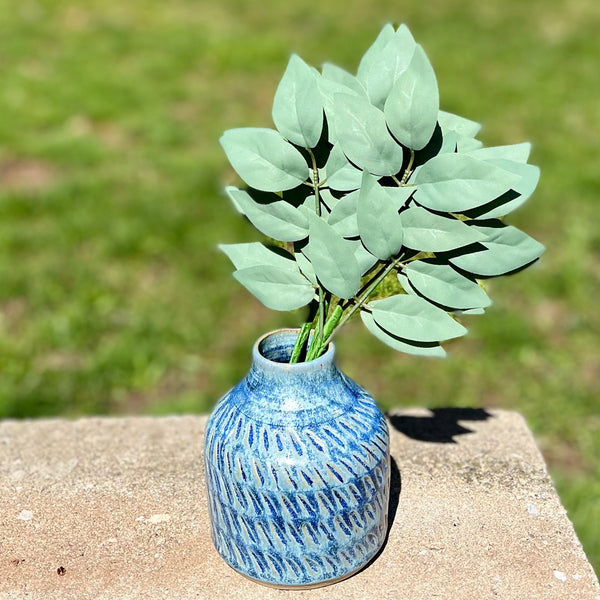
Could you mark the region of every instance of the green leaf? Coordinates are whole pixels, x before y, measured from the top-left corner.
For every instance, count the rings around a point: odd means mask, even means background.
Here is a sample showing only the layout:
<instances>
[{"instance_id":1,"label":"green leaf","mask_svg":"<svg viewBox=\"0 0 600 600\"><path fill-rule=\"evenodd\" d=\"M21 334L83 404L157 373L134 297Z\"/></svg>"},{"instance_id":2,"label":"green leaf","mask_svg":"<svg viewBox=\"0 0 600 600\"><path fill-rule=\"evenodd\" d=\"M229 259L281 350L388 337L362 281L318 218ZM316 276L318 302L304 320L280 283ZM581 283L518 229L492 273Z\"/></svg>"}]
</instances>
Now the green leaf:
<instances>
[{"instance_id":1,"label":"green leaf","mask_svg":"<svg viewBox=\"0 0 600 600\"><path fill-rule=\"evenodd\" d=\"M307 254L313 266L319 281L327 290L338 297L347 299L353 297L359 289L361 273L359 265L354 255L354 247L351 242L346 240L330 225L314 213L309 221L309 242L307 250Z\"/></svg>"},{"instance_id":2,"label":"green leaf","mask_svg":"<svg viewBox=\"0 0 600 600\"><path fill-rule=\"evenodd\" d=\"M472 244L481 240L485 239L485 234L457 219L434 214L419 206L412 206L400 214L404 233L404 246L418 251L429 252L444 252Z\"/></svg>"},{"instance_id":3,"label":"green leaf","mask_svg":"<svg viewBox=\"0 0 600 600\"><path fill-rule=\"evenodd\" d=\"M475 122L444 111L439 111L438 118L438 123L442 131L443 138L445 139L450 136L454 139L452 143L453 146L452 153L456 147L457 151L462 153L476 150L482 146L481 142L474 138L481 128L480 124ZM443 150L446 151L446 143Z\"/></svg>"},{"instance_id":4,"label":"green leaf","mask_svg":"<svg viewBox=\"0 0 600 600\"><path fill-rule=\"evenodd\" d=\"M459 212L484 205L504 193L519 182L520 177L496 166L487 161L482 161L465 154L453 153L447 153L436 156L423 165L410 180L416 187L415 199L422 205L433 210L444 212Z\"/></svg>"},{"instance_id":5,"label":"green leaf","mask_svg":"<svg viewBox=\"0 0 600 600\"><path fill-rule=\"evenodd\" d=\"M344 238L355 237L359 236L359 228L357 218L357 210L359 198L359 189L345 195L335 206L329 215L328 222L333 228L338 233Z\"/></svg>"},{"instance_id":6,"label":"green leaf","mask_svg":"<svg viewBox=\"0 0 600 600\"><path fill-rule=\"evenodd\" d=\"M317 79L312 69L297 55L293 54L290 59L288 65L275 93L272 111L272 118L279 132L287 139L300 147L311 148L316 146L320 138L323 125L323 107Z\"/></svg>"},{"instance_id":7,"label":"green leaf","mask_svg":"<svg viewBox=\"0 0 600 600\"><path fill-rule=\"evenodd\" d=\"M458 139L458 135L453 131L448 131L443 133L442 145L438 153L439 154L451 153L456 152ZM412 173L415 174L416 170Z\"/></svg>"},{"instance_id":8,"label":"green leaf","mask_svg":"<svg viewBox=\"0 0 600 600\"><path fill-rule=\"evenodd\" d=\"M457 136L457 153L467 153L482 148L483 142L474 138L470 138L462 136Z\"/></svg>"},{"instance_id":9,"label":"green leaf","mask_svg":"<svg viewBox=\"0 0 600 600\"><path fill-rule=\"evenodd\" d=\"M502 159L490 159L489 162L520 177L519 181L513 186L512 191L501 196L487 205L475 209L467 214L479 218L483 218L487 219L500 217L508 214L524 204L535 190L539 181L540 173L540 169L536 166L514 161Z\"/></svg>"},{"instance_id":10,"label":"green leaf","mask_svg":"<svg viewBox=\"0 0 600 600\"><path fill-rule=\"evenodd\" d=\"M279 269L270 265L256 265L233 272L234 277L261 302L268 308L275 310L285 311L299 308L307 304L313 299L314 293L313 287L302 275L298 270Z\"/></svg>"},{"instance_id":11,"label":"green leaf","mask_svg":"<svg viewBox=\"0 0 600 600\"><path fill-rule=\"evenodd\" d=\"M346 191L357 190L360 186L362 178L362 172L356 168L348 161L339 144L336 144L332 149L330 153L324 169L324 176L327 180L327 185L332 189L338 191Z\"/></svg>"},{"instance_id":12,"label":"green leaf","mask_svg":"<svg viewBox=\"0 0 600 600\"><path fill-rule=\"evenodd\" d=\"M373 65L381 60L381 53L383 49L394 37L396 33L394 26L387 22L383 27L375 40L362 57L359 64L357 72L357 80L364 85L373 66Z\"/></svg>"},{"instance_id":13,"label":"green leaf","mask_svg":"<svg viewBox=\"0 0 600 600\"><path fill-rule=\"evenodd\" d=\"M383 31L381 42L377 40L360 63L357 75L357 79L361 82L366 90L370 101L375 107L383 109L391 89L398 78L408 67L416 47L413 37L406 25L401 25L395 33L391 36Z\"/></svg>"},{"instance_id":14,"label":"green leaf","mask_svg":"<svg viewBox=\"0 0 600 600\"><path fill-rule=\"evenodd\" d=\"M394 84L385 103L384 110L385 118L390 130L397 140L409 148L419 150L425 147L431 138L436 127L437 123L439 107L439 96L437 82L433 68L421 46L417 45L407 69L399 75Z\"/></svg>"},{"instance_id":15,"label":"green leaf","mask_svg":"<svg viewBox=\"0 0 600 600\"><path fill-rule=\"evenodd\" d=\"M312 300L314 289L307 279L302 276L294 259L283 251L278 253L268 249L259 242L238 244L223 244L218 247L227 255L238 270L234 273L234 277L241 283L265 305L276 310L289 310L303 306Z\"/></svg>"},{"instance_id":16,"label":"green leaf","mask_svg":"<svg viewBox=\"0 0 600 600\"><path fill-rule=\"evenodd\" d=\"M335 83L354 92L360 96L367 97L366 91L362 85L355 76L354 76L340 67L330 63L325 63L322 67L322 77L327 80Z\"/></svg>"},{"instance_id":17,"label":"green leaf","mask_svg":"<svg viewBox=\"0 0 600 600\"><path fill-rule=\"evenodd\" d=\"M230 244L221 244L217 247L225 253L238 270L256 266L269 265L277 269L296 272L298 269L292 256L282 250L279 253L269 249L262 244L257 242L250 243Z\"/></svg>"},{"instance_id":18,"label":"green leaf","mask_svg":"<svg viewBox=\"0 0 600 600\"><path fill-rule=\"evenodd\" d=\"M301 153L288 142L284 140L276 130L262 128L240 128L226 131L221 138L220 142L231 164L240 176L249 186L262 191L277 192L294 188L304 182L310 175L308 166Z\"/></svg>"},{"instance_id":19,"label":"green leaf","mask_svg":"<svg viewBox=\"0 0 600 600\"><path fill-rule=\"evenodd\" d=\"M527 142L516 144L482 148L469 152L470 155L481 160L501 159L518 162L519 163L527 163L531 149L531 144Z\"/></svg>"},{"instance_id":20,"label":"green leaf","mask_svg":"<svg viewBox=\"0 0 600 600\"><path fill-rule=\"evenodd\" d=\"M519 179L511 188L521 196L521 203L526 201L535 190L539 181L540 173L540 169L536 166L528 164L505 159L491 159L486 161L519 177Z\"/></svg>"},{"instance_id":21,"label":"green leaf","mask_svg":"<svg viewBox=\"0 0 600 600\"><path fill-rule=\"evenodd\" d=\"M366 92L359 83L360 88L354 85L351 86L345 85L350 82L342 81L342 77L326 77L325 72L318 81L321 99L327 120L328 132L328 140L333 144L337 144L338 138L335 126L336 122L335 113L335 103L334 99L337 94L344 94L355 95L360 98L367 100ZM332 75L332 71L328 71L328 75Z\"/></svg>"},{"instance_id":22,"label":"green leaf","mask_svg":"<svg viewBox=\"0 0 600 600\"><path fill-rule=\"evenodd\" d=\"M401 169L403 160L403 151L401 146L393 139L388 130L383 113L372 105L366 100L354 95L346 94L336 94L334 98L335 114L335 126L340 146L349 160L361 168L380 176L396 174Z\"/></svg>"},{"instance_id":23,"label":"green leaf","mask_svg":"<svg viewBox=\"0 0 600 600\"><path fill-rule=\"evenodd\" d=\"M447 131L452 131L463 137L474 138L480 130L481 126L480 124L470 120L445 111L439 111L438 117L438 121L444 135Z\"/></svg>"},{"instance_id":24,"label":"green leaf","mask_svg":"<svg viewBox=\"0 0 600 600\"><path fill-rule=\"evenodd\" d=\"M443 310L434 306L424 299L413 295L400 294L370 303L373 318L380 327L400 338L421 342L436 342L462 336L468 331Z\"/></svg>"},{"instance_id":25,"label":"green leaf","mask_svg":"<svg viewBox=\"0 0 600 600\"><path fill-rule=\"evenodd\" d=\"M399 337L384 329L376 323L371 314L363 310L361 313L361 319L369 331L378 339L392 348L398 351L415 355L435 357L446 357L446 352L438 343L423 343L413 342Z\"/></svg>"},{"instance_id":26,"label":"green leaf","mask_svg":"<svg viewBox=\"0 0 600 600\"><path fill-rule=\"evenodd\" d=\"M492 227L472 226L477 230L486 235L487 239L481 242L481 250L475 251L448 258L450 262L460 269L477 277L493 277L503 275L520 269L528 265L540 257L545 250L544 246L526 234L512 226Z\"/></svg>"},{"instance_id":27,"label":"green leaf","mask_svg":"<svg viewBox=\"0 0 600 600\"><path fill-rule=\"evenodd\" d=\"M399 208L387 192L372 175L365 171L363 177L359 195L356 215L359 233L363 243L370 253L382 260L386 260L392 256L396 256L402 247L403 241L402 221L398 212Z\"/></svg>"},{"instance_id":28,"label":"green leaf","mask_svg":"<svg viewBox=\"0 0 600 600\"><path fill-rule=\"evenodd\" d=\"M230 186L225 189L232 200L248 218L257 229L269 237L282 241L297 241L308 237L308 220L306 215L289 203L280 199L275 193L271 202L256 202L248 192Z\"/></svg>"},{"instance_id":29,"label":"green leaf","mask_svg":"<svg viewBox=\"0 0 600 600\"><path fill-rule=\"evenodd\" d=\"M473 309L470 309L462 311L454 311L455 313L463 315L480 315L485 314L485 312L483 308L477 308Z\"/></svg>"},{"instance_id":30,"label":"green leaf","mask_svg":"<svg viewBox=\"0 0 600 600\"><path fill-rule=\"evenodd\" d=\"M437 263L427 260L417 260L409 263L403 273L414 290L427 299L442 307L463 310L486 307L490 305L491 301L485 292L476 282L461 275L449 265Z\"/></svg>"},{"instance_id":31,"label":"green leaf","mask_svg":"<svg viewBox=\"0 0 600 600\"><path fill-rule=\"evenodd\" d=\"M314 269L309 259L305 255L302 250L295 252L295 258L299 268L302 273L315 287L318 283Z\"/></svg>"},{"instance_id":32,"label":"green leaf","mask_svg":"<svg viewBox=\"0 0 600 600\"><path fill-rule=\"evenodd\" d=\"M354 255L358 263L361 274L361 276L365 275L378 261L378 258L371 254L364 246L360 240L348 240L352 245Z\"/></svg>"}]
</instances>

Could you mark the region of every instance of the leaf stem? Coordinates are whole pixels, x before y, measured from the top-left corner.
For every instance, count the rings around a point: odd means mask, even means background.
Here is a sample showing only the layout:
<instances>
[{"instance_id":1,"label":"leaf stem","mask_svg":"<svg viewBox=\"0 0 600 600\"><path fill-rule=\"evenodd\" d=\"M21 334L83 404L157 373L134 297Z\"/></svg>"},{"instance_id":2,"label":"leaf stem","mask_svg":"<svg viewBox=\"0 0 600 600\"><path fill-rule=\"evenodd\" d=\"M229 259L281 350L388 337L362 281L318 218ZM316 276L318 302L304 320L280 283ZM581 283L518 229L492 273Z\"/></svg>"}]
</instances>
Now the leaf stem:
<instances>
[{"instance_id":1,"label":"leaf stem","mask_svg":"<svg viewBox=\"0 0 600 600\"><path fill-rule=\"evenodd\" d=\"M323 346L322 342L325 329L330 294L325 292L323 286L318 283L318 310L316 318L312 322L308 322L303 325L290 360L298 360L308 339L308 332L312 329L312 324L316 321L312 339L306 354L306 361L316 358L321 354ZM311 148L306 148L307 152L310 157L312 165L312 186L314 191L315 209L317 216L321 217L321 201L319 189L322 184L319 181L319 174L315 156Z\"/></svg>"},{"instance_id":2,"label":"leaf stem","mask_svg":"<svg viewBox=\"0 0 600 600\"><path fill-rule=\"evenodd\" d=\"M409 162L405 171L402 177L400 184L402 186L406 185L406 183L412 171L412 167L414 162L415 154L414 150L410 148L410 157Z\"/></svg>"},{"instance_id":3,"label":"leaf stem","mask_svg":"<svg viewBox=\"0 0 600 600\"><path fill-rule=\"evenodd\" d=\"M289 361L291 365L292 364L299 362L303 348L309 336L311 327L311 322L307 320L302 326L300 330L294 347Z\"/></svg>"},{"instance_id":4,"label":"leaf stem","mask_svg":"<svg viewBox=\"0 0 600 600\"><path fill-rule=\"evenodd\" d=\"M322 348L326 347L334 331L338 325L341 317L343 313L343 309L341 304L337 304L334 310L331 315L327 320L323 332L323 339L321 344Z\"/></svg>"},{"instance_id":5,"label":"leaf stem","mask_svg":"<svg viewBox=\"0 0 600 600\"><path fill-rule=\"evenodd\" d=\"M313 326L314 330L306 354L305 360L309 361L318 358L322 353L336 329L342 326L352 317L355 312L363 307L370 296L383 280L396 268L401 265L402 255L382 266L382 267L357 293L353 298L347 301L352 304L347 311L339 300L333 311L329 314L331 295L318 282L318 307L317 314L312 320L303 324L289 362L298 362L307 343ZM316 216L321 216L321 201L319 189L322 184L319 180L319 175L315 156L311 149L307 148L312 164L312 185L314 192ZM414 150L411 150L410 160L401 181L394 177L399 186L404 185L410 174L414 159Z\"/></svg>"},{"instance_id":6,"label":"leaf stem","mask_svg":"<svg viewBox=\"0 0 600 600\"><path fill-rule=\"evenodd\" d=\"M368 298L378 286L385 278L390 273L396 268L401 265L401 261L402 257L399 257L392 261L391 261L387 267L381 271L375 279L368 287L364 293L356 300L350 309L338 323L338 327L340 327L348 321L356 311L361 308Z\"/></svg>"},{"instance_id":7,"label":"leaf stem","mask_svg":"<svg viewBox=\"0 0 600 600\"><path fill-rule=\"evenodd\" d=\"M317 216L321 216L321 202L319 190L319 176L316 161L314 154L310 148L306 148L311 159L315 202L315 211ZM319 284L319 309L318 336L322 336L325 321L326 301L323 286Z\"/></svg>"},{"instance_id":8,"label":"leaf stem","mask_svg":"<svg viewBox=\"0 0 600 600\"><path fill-rule=\"evenodd\" d=\"M372 283L380 275L384 272L387 267L384 263L375 275L369 277L368 281L362 286L355 296L356 297L361 297L364 292ZM370 273L369 271L368 276ZM349 300L352 301L352 299Z\"/></svg>"},{"instance_id":9,"label":"leaf stem","mask_svg":"<svg viewBox=\"0 0 600 600\"><path fill-rule=\"evenodd\" d=\"M315 211L318 216L322 215L321 214L321 210L319 188L320 184L318 170L314 154L310 148L306 148L307 151L311 159L312 165L312 174L313 182L312 187L314 188L315 206Z\"/></svg>"}]
</instances>

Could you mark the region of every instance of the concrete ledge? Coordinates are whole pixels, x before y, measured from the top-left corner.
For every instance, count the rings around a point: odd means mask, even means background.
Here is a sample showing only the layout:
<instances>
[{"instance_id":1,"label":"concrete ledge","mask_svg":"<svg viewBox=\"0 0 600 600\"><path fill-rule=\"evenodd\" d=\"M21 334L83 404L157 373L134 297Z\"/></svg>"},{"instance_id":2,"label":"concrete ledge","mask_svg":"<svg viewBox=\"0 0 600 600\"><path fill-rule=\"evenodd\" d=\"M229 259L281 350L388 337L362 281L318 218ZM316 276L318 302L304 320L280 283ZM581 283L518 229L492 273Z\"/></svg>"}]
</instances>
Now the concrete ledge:
<instances>
[{"instance_id":1,"label":"concrete ledge","mask_svg":"<svg viewBox=\"0 0 600 600\"><path fill-rule=\"evenodd\" d=\"M370 566L349 580L328 587L302 592L288 592L262 587L238 575L219 558L210 541L201 453L206 416L105 418L0 422L0 598L90 599L211 598L321 598L568 599L592 599L600 597L597 580L552 485L543 460L522 417L513 412L453 410L440 411L414 410L390 414L393 463L393 520L386 548Z\"/></svg>"}]
</instances>

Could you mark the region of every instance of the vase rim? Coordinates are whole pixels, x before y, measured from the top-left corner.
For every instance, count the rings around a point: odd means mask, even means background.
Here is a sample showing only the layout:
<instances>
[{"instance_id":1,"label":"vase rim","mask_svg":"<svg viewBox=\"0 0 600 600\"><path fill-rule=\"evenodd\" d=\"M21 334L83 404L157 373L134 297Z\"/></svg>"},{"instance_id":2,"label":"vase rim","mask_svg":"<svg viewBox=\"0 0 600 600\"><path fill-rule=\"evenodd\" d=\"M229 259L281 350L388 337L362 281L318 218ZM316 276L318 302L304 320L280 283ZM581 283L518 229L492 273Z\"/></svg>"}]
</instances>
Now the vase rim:
<instances>
[{"instance_id":1,"label":"vase rim","mask_svg":"<svg viewBox=\"0 0 600 600\"><path fill-rule=\"evenodd\" d=\"M254 344L252 352L254 364L270 370L275 370L290 371L296 373L301 373L305 371L314 371L315 369L322 368L333 363L335 354L335 346L331 340L327 346L327 350L319 357L314 360L295 363L283 362L272 360L264 355L261 351L261 347L266 340L275 336L297 336L300 330L299 328L280 328L266 333L259 337Z\"/></svg>"}]
</instances>

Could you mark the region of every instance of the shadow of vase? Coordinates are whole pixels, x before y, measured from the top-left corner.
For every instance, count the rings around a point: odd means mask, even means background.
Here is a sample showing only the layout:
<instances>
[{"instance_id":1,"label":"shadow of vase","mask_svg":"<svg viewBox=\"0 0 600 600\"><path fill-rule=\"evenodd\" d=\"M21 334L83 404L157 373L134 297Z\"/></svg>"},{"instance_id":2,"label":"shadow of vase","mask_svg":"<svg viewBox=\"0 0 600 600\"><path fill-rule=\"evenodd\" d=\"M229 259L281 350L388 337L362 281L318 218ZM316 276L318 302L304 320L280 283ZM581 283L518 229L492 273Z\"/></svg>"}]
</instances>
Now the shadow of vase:
<instances>
[{"instance_id":1,"label":"shadow of vase","mask_svg":"<svg viewBox=\"0 0 600 600\"><path fill-rule=\"evenodd\" d=\"M390 463L390 491L388 509L388 526L386 542L395 519L399 505L402 484L401 481L401 475L395 459L391 456Z\"/></svg>"}]
</instances>

